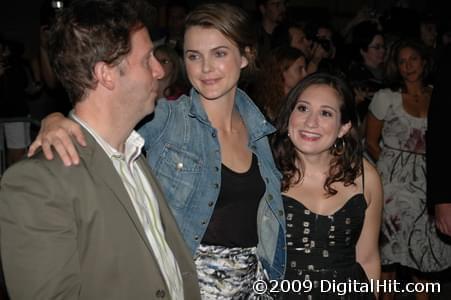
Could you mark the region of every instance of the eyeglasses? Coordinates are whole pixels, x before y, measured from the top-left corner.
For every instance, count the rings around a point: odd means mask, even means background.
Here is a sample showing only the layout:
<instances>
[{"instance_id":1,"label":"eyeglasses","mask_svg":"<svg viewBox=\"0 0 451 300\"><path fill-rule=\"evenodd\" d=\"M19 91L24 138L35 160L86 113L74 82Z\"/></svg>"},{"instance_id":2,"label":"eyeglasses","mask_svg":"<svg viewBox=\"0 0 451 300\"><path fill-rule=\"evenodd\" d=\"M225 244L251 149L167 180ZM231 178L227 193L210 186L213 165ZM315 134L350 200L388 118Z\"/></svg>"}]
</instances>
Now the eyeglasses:
<instances>
[{"instance_id":1,"label":"eyeglasses","mask_svg":"<svg viewBox=\"0 0 451 300\"><path fill-rule=\"evenodd\" d=\"M371 48L377 50L382 50L380 49L386 50L386 46L384 45L376 45L372 46L368 46L368 48Z\"/></svg>"}]
</instances>

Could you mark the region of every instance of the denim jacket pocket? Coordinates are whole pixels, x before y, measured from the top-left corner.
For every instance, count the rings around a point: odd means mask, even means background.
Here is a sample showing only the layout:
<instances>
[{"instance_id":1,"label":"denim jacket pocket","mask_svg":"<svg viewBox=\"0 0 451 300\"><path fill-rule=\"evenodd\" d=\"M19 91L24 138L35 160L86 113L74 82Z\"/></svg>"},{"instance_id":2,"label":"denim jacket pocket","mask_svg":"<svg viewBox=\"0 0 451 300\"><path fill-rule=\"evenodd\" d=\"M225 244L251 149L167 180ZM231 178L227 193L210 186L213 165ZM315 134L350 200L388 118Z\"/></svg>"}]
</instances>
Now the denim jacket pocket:
<instances>
[{"instance_id":1,"label":"denim jacket pocket","mask_svg":"<svg viewBox=\"0 0 451 300\"><path fill-rule=\"evenodd\" d=\"M161 185L164 189L165 195L167 198L171 207L176 208L183 208L196 190L199 180L202 166L201 161L197 155L188 151L180 149L176 146L171 144L165 144L164 149L161 153L155 169L156 174Z\"/></svg>"}]
</instances>

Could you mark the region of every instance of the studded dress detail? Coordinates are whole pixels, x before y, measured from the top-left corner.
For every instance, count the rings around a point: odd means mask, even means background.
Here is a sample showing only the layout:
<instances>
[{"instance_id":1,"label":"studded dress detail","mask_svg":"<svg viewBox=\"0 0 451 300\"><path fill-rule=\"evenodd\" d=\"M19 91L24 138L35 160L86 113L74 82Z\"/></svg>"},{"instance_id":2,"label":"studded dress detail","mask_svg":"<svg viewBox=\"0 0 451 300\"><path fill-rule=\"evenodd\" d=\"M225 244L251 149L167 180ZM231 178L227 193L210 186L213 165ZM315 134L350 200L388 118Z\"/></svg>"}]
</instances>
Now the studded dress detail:
<instances>
[{"instance_id":1,"label":"studded dress detail","mask_svg":"<svg viewBox=\"0 0 451 300\"><path fill-rule=\"evenodd\" d=\"M356 260L356 244L359 238L363 225L367 204L363 194L359 193L353 196L339 209L331 215L322 215L314 213L298 201L284 194L283 199L286 213L287 239L287 267L285 279L305 281L302 285L303 289L298 293L293 292L284 294L283 299L375 299L371 291L354 293L349 288L345 294L341 288L346 284L355 282L364 284L368 283L368 279L362 267ZM313 286L309 293L309 283ZM336 285L342 282L341 286Z\"/></svg>"}]
</instances>

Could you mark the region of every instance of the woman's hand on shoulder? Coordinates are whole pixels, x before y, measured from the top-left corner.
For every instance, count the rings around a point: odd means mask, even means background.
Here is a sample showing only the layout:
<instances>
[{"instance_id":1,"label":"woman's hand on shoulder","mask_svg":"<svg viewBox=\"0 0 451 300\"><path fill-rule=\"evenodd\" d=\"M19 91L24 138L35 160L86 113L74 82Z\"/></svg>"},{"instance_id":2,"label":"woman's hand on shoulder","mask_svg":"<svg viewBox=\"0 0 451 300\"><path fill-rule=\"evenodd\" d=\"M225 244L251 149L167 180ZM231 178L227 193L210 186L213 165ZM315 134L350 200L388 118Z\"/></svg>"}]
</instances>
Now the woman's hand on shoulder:
<instances>
[{"instance_id":1,"label":"woman's hand on shoulder","mask_svg":"<svg viewBox=\"0 0 451 300\"><path fill-rule=\"evenodd\" d=\"M52 113L42 120L39 134L30 146L27 155L29 157L35 154L38 149L41 148L45 156L48 160L52 160L54 158L52 147L60 157L64 164L64 165L69 166L73 164L79 164L79 157L72 140L71 137L74 137L79 144L86 147L86 142L80 126L74 121L64 117L61 113Z\"/></svg>"}]
</instances>

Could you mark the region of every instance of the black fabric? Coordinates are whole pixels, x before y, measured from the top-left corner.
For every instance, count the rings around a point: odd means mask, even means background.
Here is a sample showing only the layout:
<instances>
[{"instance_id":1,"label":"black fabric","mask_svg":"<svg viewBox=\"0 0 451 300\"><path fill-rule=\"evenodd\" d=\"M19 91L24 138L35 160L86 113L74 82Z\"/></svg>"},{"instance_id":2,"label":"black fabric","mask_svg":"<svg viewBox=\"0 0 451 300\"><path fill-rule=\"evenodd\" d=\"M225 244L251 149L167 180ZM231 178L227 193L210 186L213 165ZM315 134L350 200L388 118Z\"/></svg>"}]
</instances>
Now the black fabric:
<instances>
[{"instance_id":1,"label":"black fabric","mask_svg":"<svg viewBox=\"0 0 451 300\"><path fill-rule=\"evenodd\" d=\"M432 214L434 211L434 205L442 203L451 203L451 190L448 186L449 182L448 176L444 175L451 167L451 157L449 149L445 142L448 137L449 119L449 113L451 109L451 103L449 93L449 89L451 82L451 45L444 50L444 54L438 64L437 81L435 82L428 113L428 127L426 135L426 140L427 144L426 148L427 186L427 202Z\"/></svg>"},{"instance_id":2,"label":"black fabric","mask_svg":"<svg viewBox=\"0 0 451 300\"><path fill-rule=\"evenodd\" d=\"M237 173L222 165L221 176L221 184L219 196L213 213L202 241L202 244L230 247L252 247L256 246L258 242L257 229L257 211L260 200L265 192L265 184L262 178L259 170L257 157L253 154L251 168L246 173Z\"/></svg>"},{"instance_id":3,"label":"black fabric","mask_svg":"<svg viewBox=\"0 0 451 300\"><path fill-rule=\"evenodd\" d=\"M383 83L382 78L376 78L374 74L370 71L371 70L362 63L352 62L349 67L347 74L347 77L350 83L353 88L360 89L368 93L369 93L370 97L363 99L365 100L357 104L357 111L360 119L362 122L367 114L369 105L371 102L373 94L384 87Z\"/></svg>"},{"instance_id":4,"label":"black fabric","mask_svg":"<svg viewBox=\"0 0 451 300\"><path fill-rule=\"evenodd\" d=\"M13 64L9 67L8 67L0 77L0 117L4 118L17 117L26 117L29 112L25 91L27 84L27 77L24 69L18 64Z\"/></svg>"},{"instance_id":5,"label":"black fabric","mask_svg":"<svg viewBox=\"0 0 451 300\"><path fill-rule=\"evenodd\" d=\"M285 279L307 281L316 287L309 293L306 284L300 294L292 293L284 294L284 299L374 299L374 295L370 292L366 293L352 293L341 296L336 292L326 292L329 283L346 283L355 280L359 283L369 283L366 275L360 264L356 260L356 245L362 229L367 205L363 194L359 193L350 198L342 207L333 214L328 216L315 214L308 209L301 203L290 197L283 195L287 226L287 267ZM312 298L308 298L310 294Z\"/></svg>"}]
</instances>

